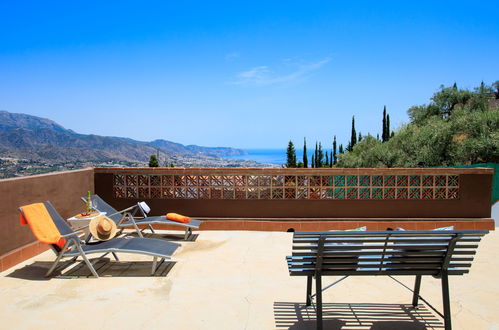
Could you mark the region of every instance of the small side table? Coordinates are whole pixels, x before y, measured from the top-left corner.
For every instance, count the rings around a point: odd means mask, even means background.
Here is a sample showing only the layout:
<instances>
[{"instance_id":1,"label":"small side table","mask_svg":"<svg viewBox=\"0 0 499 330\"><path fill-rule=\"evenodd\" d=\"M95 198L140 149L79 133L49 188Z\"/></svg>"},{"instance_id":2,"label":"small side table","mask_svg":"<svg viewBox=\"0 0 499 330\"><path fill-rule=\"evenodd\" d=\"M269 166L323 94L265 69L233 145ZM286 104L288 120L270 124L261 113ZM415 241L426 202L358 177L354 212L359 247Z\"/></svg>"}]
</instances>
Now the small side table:
<instances>
[{"instance_id":1,"label":"small side table","mask_svg":"<svg viewBox=\"0 0 499 330\"><path fill-rule=\"evenodd\" d=\"M106 215L106 212L97 212L99 213L95 214L86 217L82 217L78 215L76 215L67 219L67 221L74 230L78 230L79 228L86 227L84 233L84 239L87 243L91 239L91 235L88 226L91 220L99 216L103 216Z\"/></svg>"}]
</instances>

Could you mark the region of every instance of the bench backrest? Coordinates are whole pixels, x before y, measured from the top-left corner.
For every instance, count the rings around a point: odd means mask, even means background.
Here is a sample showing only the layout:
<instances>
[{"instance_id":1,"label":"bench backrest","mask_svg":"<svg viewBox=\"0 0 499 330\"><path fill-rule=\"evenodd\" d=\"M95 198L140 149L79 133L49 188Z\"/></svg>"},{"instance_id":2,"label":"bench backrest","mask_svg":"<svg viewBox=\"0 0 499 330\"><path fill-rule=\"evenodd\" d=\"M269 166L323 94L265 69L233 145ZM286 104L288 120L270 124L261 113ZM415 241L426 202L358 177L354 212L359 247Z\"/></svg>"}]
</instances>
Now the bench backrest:
<instances>
[{"instance_id":1,"label":"bench backrest","mask_svg":"<svg viewBox=\"0 0 499 330\"><path fill-rule=\"evenodd\" d=\"M324 275L428 275L439 276L444 270L450 275L461 275L468 272L481 239L489 231L342 231L333 231L329 232L295 232L293 238L292 256L287 258L290 275L314 275L320 273Z\"/></svg>"}]
</instances>

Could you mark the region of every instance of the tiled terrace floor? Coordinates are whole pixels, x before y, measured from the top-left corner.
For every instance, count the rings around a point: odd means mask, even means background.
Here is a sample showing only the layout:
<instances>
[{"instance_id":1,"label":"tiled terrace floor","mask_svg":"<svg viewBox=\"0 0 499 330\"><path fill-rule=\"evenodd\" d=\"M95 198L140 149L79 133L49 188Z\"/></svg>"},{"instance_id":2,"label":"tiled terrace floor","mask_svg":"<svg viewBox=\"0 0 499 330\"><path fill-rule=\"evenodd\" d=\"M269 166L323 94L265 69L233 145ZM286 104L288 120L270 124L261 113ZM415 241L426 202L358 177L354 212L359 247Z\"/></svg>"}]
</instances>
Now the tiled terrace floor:
<instances>
[{"instance_id":1,"label":"tiled terrace floor","mask_svg":"<svg viewBox=\"0 0 499 330\"><path fill-rule=\"evenodd\" d=\"M150 259L133 255L123 256L123 260L142 260L137 264L107 262L97 271L104 276L99 279L85 278L90 272L84 267L77 266L64 272L64 278L44 278L43 274L54 257L50 250L0 274L0 329L111 329L115 328L174 329L315 329L313 309L304 309L305 289L305 278L291 278L288 274L284 257L290 252L292 234L276 232L200 232L195 242L183 242L175 257L176 263L171 267L162 267L162 277L148 277ZM326 329L443 329L443 323L428 307L415 311L410 309L411 293L388 277L352 277L327 290L324 294ZM470 274L451 278L451 303L454 329L499 329L499 260L497 256L499 249L499 233L491 232L482 243ZM423 278L422 295L441 310L440 282L432 278ZM412 288L413 277L399 278ZM323 286L333 282L338 278L328 278Z\"/></svg>"}]
</instances>

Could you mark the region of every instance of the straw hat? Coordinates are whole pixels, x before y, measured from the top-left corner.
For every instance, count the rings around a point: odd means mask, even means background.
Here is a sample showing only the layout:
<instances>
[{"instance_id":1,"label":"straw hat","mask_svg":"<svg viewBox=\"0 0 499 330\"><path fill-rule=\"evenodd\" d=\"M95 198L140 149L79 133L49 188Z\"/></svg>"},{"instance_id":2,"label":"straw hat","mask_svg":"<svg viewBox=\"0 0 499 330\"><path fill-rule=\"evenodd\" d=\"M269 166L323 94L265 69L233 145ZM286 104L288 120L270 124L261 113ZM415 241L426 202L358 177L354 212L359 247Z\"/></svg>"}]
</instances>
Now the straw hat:
<instances>
[{"instance_id":1,"label":"straw hat","mask_svg":"<svg viewBox=\"0 0 499 330\"><path fill-rule=\"evenodd\" d=\"M99 216L92 219L89 224L89 230L92 235L95 239L102 240L107 240L111 239L116 235L117 231L117 227L115 222L111 219L105 216Z\"/></svg>"}]
</instances>

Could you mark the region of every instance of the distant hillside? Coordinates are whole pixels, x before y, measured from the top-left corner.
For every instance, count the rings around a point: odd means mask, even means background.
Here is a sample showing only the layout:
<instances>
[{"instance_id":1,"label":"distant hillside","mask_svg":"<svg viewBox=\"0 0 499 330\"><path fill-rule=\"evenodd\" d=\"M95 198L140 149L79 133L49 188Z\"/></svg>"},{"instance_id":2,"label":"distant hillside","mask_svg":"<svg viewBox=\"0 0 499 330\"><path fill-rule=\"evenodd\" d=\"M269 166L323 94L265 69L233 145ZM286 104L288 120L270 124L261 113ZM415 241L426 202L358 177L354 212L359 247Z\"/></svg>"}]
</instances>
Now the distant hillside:
<instances>
[{"instance_id":1,"label":"distant hillside","mask_svg":"<svg viewBox=\"0 0 499 330\"><path fill-rule=\"evenodd\" d=\"M25 114L10 113L6 111L0 111L0 157L8 157L41 160L49 162L86 160L87 161L118 161L122 160L143 162L148 160L151 154L156 154L159 150L160 156L164 159L178 159L178 157L216 157L245 154L244 150L222 147L213 148L191 145L187 146L166 140L157 140L150 142L138 141L126 138L79 134L71 130L65 128L51 120Z\"/></svg>"}]
</instances>

